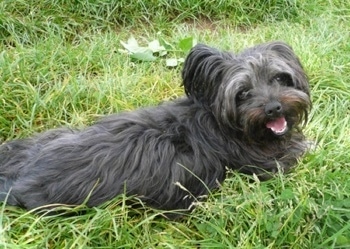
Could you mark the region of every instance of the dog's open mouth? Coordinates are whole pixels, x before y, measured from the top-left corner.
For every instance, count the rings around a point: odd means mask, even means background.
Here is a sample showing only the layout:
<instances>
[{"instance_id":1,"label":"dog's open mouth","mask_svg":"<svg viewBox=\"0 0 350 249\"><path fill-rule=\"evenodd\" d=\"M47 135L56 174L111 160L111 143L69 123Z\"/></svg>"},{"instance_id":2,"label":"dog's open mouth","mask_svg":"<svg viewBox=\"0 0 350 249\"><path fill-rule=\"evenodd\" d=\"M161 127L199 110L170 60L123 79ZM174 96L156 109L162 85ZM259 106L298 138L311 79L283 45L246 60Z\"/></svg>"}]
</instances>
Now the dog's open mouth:
<instances>
[{"instance_id":1,"label":"dog's open mouth","mask_svg":"<svg viewBox=\"0 0 350 249\"><path fill-rule=\"evenodd\" d=\"M285 118L283 117L281 117L274 120L270 121L266 123L266 127L270 129L275 135L281 135L285 134L288 129L287 122Z\"/></svg>"}]
</instances>

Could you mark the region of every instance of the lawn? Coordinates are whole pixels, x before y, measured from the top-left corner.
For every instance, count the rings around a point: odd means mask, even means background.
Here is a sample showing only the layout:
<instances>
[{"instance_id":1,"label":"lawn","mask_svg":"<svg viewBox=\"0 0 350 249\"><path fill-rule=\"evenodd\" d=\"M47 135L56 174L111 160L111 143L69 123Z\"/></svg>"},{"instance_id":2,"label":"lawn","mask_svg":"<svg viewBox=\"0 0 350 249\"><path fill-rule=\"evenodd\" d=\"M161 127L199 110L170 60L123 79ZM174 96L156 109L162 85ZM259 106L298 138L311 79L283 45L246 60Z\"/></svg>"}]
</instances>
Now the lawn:
<instances>
[{"instance_id":1,"label":"lawn","mask_svg":"<svg viewBox=\"0 0 350 249\"><path fill-rule=\"evenodd\" d=\"M249 46L272 40L282 40L290 44L298 55L310 79L313 107L304 133L317 145L305 155L292 172L265 182L231 171L220 191L213 192L205 202L200 202L195 210L178 220L166 220L164 212L148 208L132 209L125 202L127 198L122 196L100 207L90 209L83 206L61 208L74 215L41 216L22 209L0 204L0 248L350 248L350 17L350 2L339 0L252 1L244 0L212 1L208 0L178 1L114 1L2 0L0 7L0 142L29 136L34 133L61 126L84 127L106 114L132 110L144 106L156 105L183 95L180 76L182 59L187 55L189 43L200 42L225 50L237 52ZM155 53L152 59L141 53L138 60L121 50L132 35L141 47L155 41L165 48L160 53ZM173 58L174 66L166 65Z\"/></svg>"}]
</instances>

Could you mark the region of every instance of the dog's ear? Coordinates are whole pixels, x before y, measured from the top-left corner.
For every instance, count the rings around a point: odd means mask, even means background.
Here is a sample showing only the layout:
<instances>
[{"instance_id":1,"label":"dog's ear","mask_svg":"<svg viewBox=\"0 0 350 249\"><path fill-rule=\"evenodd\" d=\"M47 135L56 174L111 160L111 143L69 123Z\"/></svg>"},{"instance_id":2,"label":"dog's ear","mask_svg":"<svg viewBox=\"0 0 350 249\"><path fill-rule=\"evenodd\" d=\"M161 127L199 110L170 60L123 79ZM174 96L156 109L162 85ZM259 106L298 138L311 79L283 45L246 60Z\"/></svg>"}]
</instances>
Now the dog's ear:
<instances>
[{"instance_id":1,"label":"dog's ear","mask_svg":"<svg viewBox=\"0 0 350 249\"><path fill-rule=\"evenodd\" d=\"M203 103L211 103L216 96L217 90L220 85L222 81L222 72L225 66L225 61L230 59L230 53L221 52L214 48L207 46L203 44L198 44L192 48L184 63L184 67L182 72L183 84L185 91L186 95L195 99Z\"/></svg>"},{"instance_id":2,"label":"dog's ear","mask_svg":"<svg viewBox=\"0 0 350 249\"><path fill-rule=\"evenodd\" d=\"M276 56L277 56L281 59L291 68L293 73L292 74L293 80L295 84L295 87L303 91L309 95L310 95L309 85L308 80L302 65L298 57L294 52L292 48L287 44L283 42L279 41L275 41L273 42L267 43L261 46L266 46L266 49L274 52Z\"/></svg>"}]
</instances>

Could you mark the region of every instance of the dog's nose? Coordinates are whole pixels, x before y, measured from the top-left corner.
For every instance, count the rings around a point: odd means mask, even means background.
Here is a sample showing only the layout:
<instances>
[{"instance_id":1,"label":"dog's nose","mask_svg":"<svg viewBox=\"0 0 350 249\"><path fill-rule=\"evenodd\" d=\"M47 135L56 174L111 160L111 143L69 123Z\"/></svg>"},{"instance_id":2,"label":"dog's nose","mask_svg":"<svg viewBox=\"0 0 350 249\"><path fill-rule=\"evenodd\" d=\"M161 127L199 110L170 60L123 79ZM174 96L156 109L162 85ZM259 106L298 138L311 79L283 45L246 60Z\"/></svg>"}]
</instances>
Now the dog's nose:
<instances>
[{"instance_id":1,"label":"dog's nose","mask_svg":"<svg viewBox=\"0 0 350 249\"><path fill-rule=\"evenodd\" d=\"M273 101L265 105L265 109L264 110L266 115L270 117L275 117L280 115L282 111L282 107L281 103L277 101Z\"/></svg>"}]
</instances>

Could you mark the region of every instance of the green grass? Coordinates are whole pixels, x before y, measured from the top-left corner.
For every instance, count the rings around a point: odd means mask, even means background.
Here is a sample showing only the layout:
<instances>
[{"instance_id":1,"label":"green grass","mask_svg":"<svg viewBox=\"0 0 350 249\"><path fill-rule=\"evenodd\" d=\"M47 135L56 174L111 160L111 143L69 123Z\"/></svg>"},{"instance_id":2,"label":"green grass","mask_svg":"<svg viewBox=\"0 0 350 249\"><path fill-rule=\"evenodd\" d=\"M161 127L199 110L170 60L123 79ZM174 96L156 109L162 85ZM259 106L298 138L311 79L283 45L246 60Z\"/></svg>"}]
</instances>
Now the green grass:
<instances>
[{"instance_id":1,"label":"green grass","mask_svg":"<svg viewBox=\"0 0 350 249\"><path fill-rule=\"evenodd\" d=\"M350 248L350 42L350 4L346 1L266 1L218 1L214 4L208 0L186 1L118 1L114 4L108 1L42 1L5 0L0 3L0 140L5 141L60 126L83 127L103 115L157 104L183 95L179 68L167 68L163 56L152 62L136 62L118 51L122 48L120 41L126 41L131 34L144 45L155 39L165 41L173 47L182 39L189 37L216 47L236 51L255 44L271 40L284 40L293 46L310 77L313 105L309 123L305 129L307 137L317 143L317 147L307 154L291 174L263 182L232 172L223 184L222 189L209 196L208 201L199 203L195 210L180 220L170 221L163 218L163 212L147 208L135 210L127 206L122 196L98 208L87 209L82 207L64 209L81 215L45 217L14 207L0 205L0 248ZM170 50L168 57L184 57L186 52Z\"/></svg>"}]
</instances>

